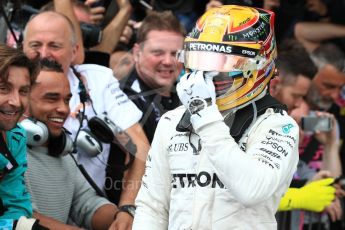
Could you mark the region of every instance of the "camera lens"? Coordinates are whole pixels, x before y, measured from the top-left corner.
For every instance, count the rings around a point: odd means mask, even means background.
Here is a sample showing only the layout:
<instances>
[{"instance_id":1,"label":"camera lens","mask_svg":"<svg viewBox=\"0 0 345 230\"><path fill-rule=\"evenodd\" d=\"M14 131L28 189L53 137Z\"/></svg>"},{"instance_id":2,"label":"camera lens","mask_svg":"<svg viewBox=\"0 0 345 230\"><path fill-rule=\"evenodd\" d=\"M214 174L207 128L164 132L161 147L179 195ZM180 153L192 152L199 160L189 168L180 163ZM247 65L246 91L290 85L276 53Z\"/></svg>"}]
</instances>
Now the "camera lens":
<instances>
[{"instance_id":1,"label":"camera lens","mask_svg":"<svg viewBox=\"0 0 345 230\"><path fill-rule=\"evenodd\" d=\"M80 25L82 33L83 43L86 48L89 48L99 44L102 38L102 30L100 26L92 24L84 23L80 23Z\"/></svg>"}]
</instances>

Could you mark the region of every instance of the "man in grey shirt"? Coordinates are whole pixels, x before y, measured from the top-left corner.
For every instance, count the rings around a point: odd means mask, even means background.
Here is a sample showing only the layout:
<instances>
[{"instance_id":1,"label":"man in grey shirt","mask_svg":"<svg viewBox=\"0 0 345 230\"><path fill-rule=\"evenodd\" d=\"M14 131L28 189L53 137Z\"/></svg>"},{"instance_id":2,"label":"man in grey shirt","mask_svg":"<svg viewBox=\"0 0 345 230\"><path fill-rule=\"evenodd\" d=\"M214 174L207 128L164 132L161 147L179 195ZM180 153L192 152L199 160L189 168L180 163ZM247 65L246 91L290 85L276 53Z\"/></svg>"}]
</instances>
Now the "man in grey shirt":
<instances>
[{"instance_id":1,"label":"man in grey shirt","mask_svg":"<svg viewBox=\"0 0 345 230\"><path fill-rule=\"evenodd\" d=\"M71 155L64 155L68 145L68 135L63 129L63 125L70 112L69 105L69 101L71 97L71 93L68 80L60 66L57 62L44 59L41 62L42 68L33 87L31 92L28 112L31 118L36 119L22 121L23 126L27 129L28 135L28 169L25 176L27 188L31 194L35 218L39 219L41 224L50 229L78 229L67 225L69 218L78 226L90 229L108 229L112 222L117 211L117 207L98 195L83 176L73 161ZM32 130L42 130L40 138L34 137Z\"/></svg>"}]
</instances>

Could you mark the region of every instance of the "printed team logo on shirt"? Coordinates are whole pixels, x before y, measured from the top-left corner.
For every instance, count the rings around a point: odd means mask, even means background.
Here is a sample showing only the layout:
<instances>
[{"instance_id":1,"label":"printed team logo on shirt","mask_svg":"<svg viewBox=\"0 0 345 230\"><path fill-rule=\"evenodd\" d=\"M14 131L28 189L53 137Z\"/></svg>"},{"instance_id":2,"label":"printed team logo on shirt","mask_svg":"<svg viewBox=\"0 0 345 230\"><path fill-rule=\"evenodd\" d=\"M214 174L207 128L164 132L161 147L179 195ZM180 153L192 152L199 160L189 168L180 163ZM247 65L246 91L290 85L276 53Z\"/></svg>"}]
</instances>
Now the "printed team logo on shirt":
<instances>
[{"instance_id":1,"label":"printed team logo on shirt","mask_svg":"<svg viewBox=\"0 0 345 230\"><path fill-rule=\"evenodd\" d=\"M282 135L282 134L275 131L271 129L270 128L269 133L270 135L275 136L282 138L287 138L293 141L294 144L296 144L296 140L295 137L288 135Z\"/></svg>"},{"instance_id":2,"label":"printed team logo on shirt","mask_svg":"<svg viewBox=\"0 0 345 230\"><path fill-rule=\"evenodd\" d=\"M190 135L190 134L186 132L184 133L178 133L171 137L170 140L171 144L169 145L167 150L168 150L169 153L178 152L187 152L191 150L193 151L193 155L199 155L200 152L202 148L201 143L201 139L197 136L199 135L193 135L193 137L188 137ZM189 140L187 143L185 140L185 136L186 138L187 136Z\"/></svg>"},{"instance_id":3,"label":"printed team logo on shirt","mask_svg":"<svg viewBox=\"0 0 345 230\"><path fill-rule=\"evenodd\" d=\"M271 138L267 138L266 136L266 140L261 141L261 144L263 144L269 148L272 149L278 153L285 157L289 154L290 151L285 150L286 146L284 143L276 141L277 140L271 140ZM291 148L290 145L289 148Z\"/></svg>"},{"instance_id":4,"label":"printed team logo on shirt","mask_svg":"<svg viewBox=\"0 0 345 230\"><path fill-rule=\"evenodd\" d=\"M288 146L292 148L294 147L294 143L290 141L292 140L290 139L284 138L280 138L267 134L266 137L267 141L273 141L279 143L287 144Z\"/></svg>"},{"instance_id":5,"label":"printed team logo on shirt","mask_svg":"<svg viewBox=\"0 0 345 230\"><path fill-rule=\"evenodd\" d=\"M195 173L180 173L172 174L172 179L171 184L172 182L172 188L180 188L201 187L206 187L217 188L226 189L226 188L216 173L212 173L212 174L206 171L202 171L197 174Z\"/></svg>"},{"instance_id":6,"label":"printed team logo on shirt","mask_svg":"<svg viewBox=\"0 0 345 230\"><path fill-rule=\"evenodd\" d=\"M117 104L120 105L128 103L130 101L126 94L117 86L119 85L114 83L116 82L112 82L105 87L109 89L110 89L111 94L114 95L115 95L116 101Z\"/></svg>"},{"instance_id":7,"label":"printed team logo on shirt","mask_svg":"<svg viewBox=\"0 0 345 230\"><path fill-rule=\"evenodd\" d=\"M179 152L183 151L184 152L189 150L189 143L173 143L175 144L170 144L168 148L168 151L171 152Z\"/></svg>"},{"instance_id":8,"label":"printed team logo on shirt","mask_svg":"<svg viewBox=\"0 0 345 230\"><path fill-rule=\"evenodd\" d=\"M291 129L291 128L295 127L291 124L286 124L288 125L284 125L282 128L283 133L286 134L290 133Z\"/></svg>"}]
</instances>

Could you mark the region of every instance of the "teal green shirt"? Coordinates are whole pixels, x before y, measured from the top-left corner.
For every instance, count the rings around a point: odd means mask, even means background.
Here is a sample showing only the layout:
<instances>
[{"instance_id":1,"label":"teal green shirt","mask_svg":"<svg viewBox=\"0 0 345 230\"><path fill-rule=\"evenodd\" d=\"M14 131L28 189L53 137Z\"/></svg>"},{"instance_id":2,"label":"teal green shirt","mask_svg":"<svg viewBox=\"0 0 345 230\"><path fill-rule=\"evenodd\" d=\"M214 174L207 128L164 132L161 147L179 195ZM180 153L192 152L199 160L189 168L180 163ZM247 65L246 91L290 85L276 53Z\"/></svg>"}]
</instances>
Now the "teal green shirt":
<instances>
[{"instance_id":1,"label":"teal green shirt","mask_svg":"<svg viewBox=\"0 0 345 230\"><path fill-rule=\"evenodd\" d=\"M10 171L6 174L0 180L0 197L2 201L5 208L4 214L0 216L0 219L17 219L21 216L32 217L32 208L30 198L30 196L25 187L24 174L27 168L26 143L26 135L25 130L20 126L18 125L14 128L6 132L7 146L14 159L17 161L18 167ZM4 154L0 153L0 170L2 171L9 161L4 156Z\"/></svg>"}]
</instances>

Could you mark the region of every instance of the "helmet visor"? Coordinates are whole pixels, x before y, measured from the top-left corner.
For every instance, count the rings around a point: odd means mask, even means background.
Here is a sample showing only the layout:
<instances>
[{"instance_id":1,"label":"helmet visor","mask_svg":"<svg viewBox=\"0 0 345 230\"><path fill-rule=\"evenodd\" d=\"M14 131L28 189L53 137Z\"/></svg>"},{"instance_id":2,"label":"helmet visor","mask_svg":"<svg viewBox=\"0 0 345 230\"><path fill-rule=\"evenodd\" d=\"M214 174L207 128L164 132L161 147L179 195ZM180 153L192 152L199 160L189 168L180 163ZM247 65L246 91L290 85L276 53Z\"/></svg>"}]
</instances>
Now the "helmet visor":
<instances>
[{"instance_id":1,"label":"helmet visor","mask_svg":"<svg viewBox=\"0 0 345 230\"><path fill-rule=\"evenodd\" d=\"M208 42L195 42L185 41L183 50L179 52L177 57L180 62L184 63L185 67L191 69L195 70L212 71L224 72L239 71L251 71L260 69L264 66L266 59L259 55L259 49L242 46L237 46L228 44L224 44Z\"/></svg>"},{"instance_id":2,"label":"helmet visor","mask_svg":"<svg viewBox=\"0 0 345 230\"><path fill-rule=\"evenodd\" d=\"M262 69L265 63L266 59L258 55L254 57L249 57L236 55L205 51L187 51L183 50L178 53L178 60L184 64L185 68L196 70L211 71L225 72L240 71L244 71L242 72L257 70Z\"/></svg>"}]
</instances>

